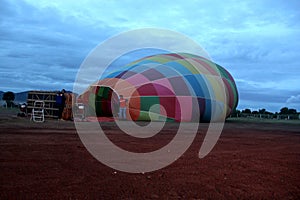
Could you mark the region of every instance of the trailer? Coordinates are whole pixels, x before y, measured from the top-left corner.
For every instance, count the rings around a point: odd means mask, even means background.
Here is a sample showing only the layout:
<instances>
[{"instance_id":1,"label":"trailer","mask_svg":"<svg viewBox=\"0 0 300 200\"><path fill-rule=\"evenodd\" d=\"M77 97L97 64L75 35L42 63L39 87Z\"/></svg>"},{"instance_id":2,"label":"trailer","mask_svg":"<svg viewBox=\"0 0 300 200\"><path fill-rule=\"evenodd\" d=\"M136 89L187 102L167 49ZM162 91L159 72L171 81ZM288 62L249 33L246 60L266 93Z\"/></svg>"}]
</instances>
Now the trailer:
<instances>
[{"instance_id":1,"label":"trailer","mask_svg":"<svg viewBox=\"0 0 300 200\"><path fill-rule=\"evenodd\" d=\"M32 115L32 112L35 107L35 105L34 105L36 101L42 101L44 102L44 106L43 110L45 118L52 118L57 119L58 117L58 109L56 105L56 96L59 91L30 91L28 92L27 101L27 112ZM65 93L66 101L65 100L65 105L62 116L64 120L70 120L73 118L72 115L73 102L72 102L75 97L76 96L72 93Z\"/></svg>"}]
</instances>

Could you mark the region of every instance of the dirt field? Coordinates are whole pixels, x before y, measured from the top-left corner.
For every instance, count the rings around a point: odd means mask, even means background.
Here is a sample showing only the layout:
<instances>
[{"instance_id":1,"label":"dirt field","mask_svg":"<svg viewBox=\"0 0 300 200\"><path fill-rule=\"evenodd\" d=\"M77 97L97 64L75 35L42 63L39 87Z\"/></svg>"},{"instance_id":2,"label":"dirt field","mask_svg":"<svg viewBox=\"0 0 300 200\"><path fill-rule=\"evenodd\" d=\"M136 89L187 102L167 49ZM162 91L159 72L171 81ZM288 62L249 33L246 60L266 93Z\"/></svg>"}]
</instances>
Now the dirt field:
<instances>
[{"instance_id":1,"label":"dirt field","mask_svg":"<svg viewBox=\"0 0 300 200\"><path fill-rule=\"evenodd\" d=\"M189 149L182 157L168 167L154 172L142 174L132 174L116 171L100 163L89 154L81 142L74 126L73 122L61 122L50 120L40 124L30 122L25 118L16 118L2 112L0 119L0 199L300 199L300 123L276 123L235 120L228 121L217 144L209 155L202 159L198 159L198 153L208 124L202 124L198 135ZM176 126L173 122L168 124L165 133L150 140L143 140L139 145L137 140L120 133L112 121L101 124L109 130L108 137L122 148L146 151L152 148L158 148L164 145L173 137Z\"/></svg>"}]
</instances>

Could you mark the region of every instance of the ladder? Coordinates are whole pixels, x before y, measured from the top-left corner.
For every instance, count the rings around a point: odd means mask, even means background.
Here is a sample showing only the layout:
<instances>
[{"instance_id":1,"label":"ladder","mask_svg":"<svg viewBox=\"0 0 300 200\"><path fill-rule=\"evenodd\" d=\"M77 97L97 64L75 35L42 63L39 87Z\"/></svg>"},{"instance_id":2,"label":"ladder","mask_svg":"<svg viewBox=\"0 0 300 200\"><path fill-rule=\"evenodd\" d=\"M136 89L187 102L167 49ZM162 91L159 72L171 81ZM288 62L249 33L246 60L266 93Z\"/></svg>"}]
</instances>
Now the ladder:
<instances>
[{"instance_id":1,"label":"ladder","mask_svg":"<svg viewBox=\"0 0 300 200\"><path fill-rule=\"evenodd\" d=\"M45 104L44 101L38 100L34 102L34 106L33 106L31 119L35 122L44 122L44 108Z\"/></svg>"}]
</instances>

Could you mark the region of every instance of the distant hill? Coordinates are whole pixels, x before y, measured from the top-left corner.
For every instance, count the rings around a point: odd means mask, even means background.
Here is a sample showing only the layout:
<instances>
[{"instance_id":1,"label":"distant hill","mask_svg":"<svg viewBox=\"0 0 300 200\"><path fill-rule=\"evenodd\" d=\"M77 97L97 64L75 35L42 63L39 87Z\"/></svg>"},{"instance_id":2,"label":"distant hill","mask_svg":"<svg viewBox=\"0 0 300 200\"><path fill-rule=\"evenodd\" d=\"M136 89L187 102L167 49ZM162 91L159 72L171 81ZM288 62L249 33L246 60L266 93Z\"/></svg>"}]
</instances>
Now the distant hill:
<instances>
[{"instance_id":1,"label":"distant hill","mask_svg":"<svg viewBox=\"0 0 300 200\"><path fill-rule=\"evenodd\" d=\"M26 92L15 93L15 102L22 103L27 101L27 99L28 91L24 91Z\"/></svg>"},{"instance_id":2,"label":"distant hill","mask_svg":"<svg viewBox=\"0 0 300 200\"><path fill-rule=\"evenodd\" d=\"M29 91L23 91L25 92L13 93L15 94L15 98L14 103L19 104L17 103L22 103L27 102L27 98L28 94ZM3 94L6 92L0 91L0 106L4 104L5 102L2 100ZM65 91L68 93L72 93L72 91Z\"/></svg>"},{"instance_id":3,"label":"distant hill","mask_svg":"<svg viewBox=\"0 0 300 200\"><path fill-rule=\"evenodd\" d=\"M27 101L27 99L28 91L24 91L24 92L15 93L15 98L14 102L17 103L22 103ZM3 94L6 92L1 91L0 92L0 99L1 103L2 101Z\"/></svg>"},{"instance_id":4,"label":"distant hill","mask_svg":"<svg viewBox=\"0 0 300 200\"><path fill-rule=\"evenodd\" d=\"M15 93L15 98L14 102L17 103L15 104L27 102L27 98L28 94L29 91L25 91L23 92L19 92ZM3 94L6 92L0 91L0 105L1 107L4 103L3 99L2 101ZM72 93L72 91L67 91L69 90L65 91L68 93ZM76 93L75 95L77 96Z\"/></svg>"}]
</instances>

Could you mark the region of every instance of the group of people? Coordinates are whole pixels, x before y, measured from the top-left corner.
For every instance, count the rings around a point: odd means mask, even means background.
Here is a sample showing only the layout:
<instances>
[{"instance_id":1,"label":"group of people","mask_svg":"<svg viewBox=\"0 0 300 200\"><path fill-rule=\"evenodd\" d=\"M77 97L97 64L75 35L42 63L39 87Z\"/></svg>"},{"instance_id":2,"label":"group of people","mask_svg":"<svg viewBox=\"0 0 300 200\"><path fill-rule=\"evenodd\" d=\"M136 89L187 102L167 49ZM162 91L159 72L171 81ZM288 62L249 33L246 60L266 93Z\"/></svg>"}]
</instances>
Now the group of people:
<instances>
[{"instance_id":1,"label":"group of people","mask_svg":"<svg viewBox=\"0 0 300 200\"><path fill-rule=\"evenodd\" d=\"M127 104L128 100L124 98L124 96L123 95L119 95L118 101L117 99L115 99L113 100L112 107L112 112L113 116L118 118L120 120L126 120L127 118Z\"/></svg>"},{"instance_id":2,"label":"group of people","mask_svg":"<svg viewBox=\"0 0 300 200\"><path fill-rule=\"evenodd\" d=\"M64 110L65 104L65 99L66 101L65 94L66 91L63 88L63 90L57 93L56 96L56 106L58 109L58 120L62 120L62 115ZM123 97L125 96L121 95L119 97L119 109L118 118L121 120L125 120L127 119L126 112L127 102L128 100Z\"/></svg>"}]
</instances>

